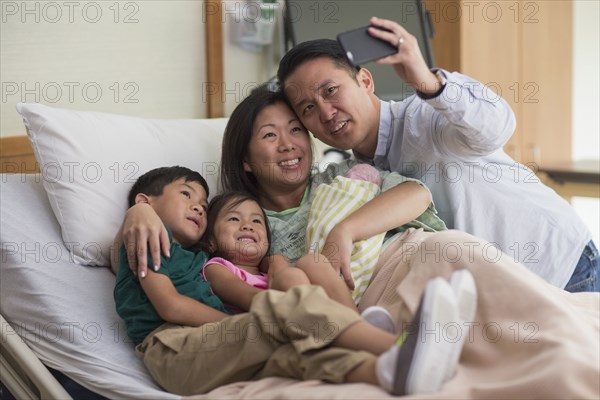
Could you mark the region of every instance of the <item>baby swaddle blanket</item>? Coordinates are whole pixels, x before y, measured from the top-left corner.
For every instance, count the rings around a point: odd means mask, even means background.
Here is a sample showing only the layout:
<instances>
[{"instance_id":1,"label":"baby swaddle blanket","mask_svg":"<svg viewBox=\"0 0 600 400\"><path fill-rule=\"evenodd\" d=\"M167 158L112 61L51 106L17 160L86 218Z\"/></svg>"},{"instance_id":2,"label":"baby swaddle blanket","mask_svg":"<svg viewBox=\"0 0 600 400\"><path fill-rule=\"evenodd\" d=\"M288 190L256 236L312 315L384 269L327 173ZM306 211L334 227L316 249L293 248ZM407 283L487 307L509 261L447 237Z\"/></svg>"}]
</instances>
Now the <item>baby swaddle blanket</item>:
<instances>
[{"instance_id":1,"label":"baby swaddle blanket","mask_svg":"<svg viewBox=\"0 0 600 400\"><path fill-rule=\"evenodd\" d=\"M322 252L325 241L332 228L346 217L379 194L381 188L377 184L367 181L338 176L329 184L322 184L317 187L312 205L310 210L305 243L309 253L317 253ZM385 233L381 233L365 240L355 242L352 250L350 267L355 286L352 296L354 300L358 304L368 285L379 256Z\"/></svg>"}]
</instances>

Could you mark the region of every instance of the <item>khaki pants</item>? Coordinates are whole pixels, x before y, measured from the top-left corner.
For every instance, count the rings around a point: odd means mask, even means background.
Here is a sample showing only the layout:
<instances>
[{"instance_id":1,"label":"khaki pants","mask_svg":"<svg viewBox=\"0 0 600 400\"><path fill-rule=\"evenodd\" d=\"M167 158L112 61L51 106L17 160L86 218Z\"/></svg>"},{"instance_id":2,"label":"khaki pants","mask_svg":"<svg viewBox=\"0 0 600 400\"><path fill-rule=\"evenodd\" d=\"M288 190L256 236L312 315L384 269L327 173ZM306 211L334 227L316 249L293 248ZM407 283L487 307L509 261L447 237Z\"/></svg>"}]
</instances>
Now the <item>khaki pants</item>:
<instances>
[{"instance_id":1,"label":"khaki pants","mask_svg":"<svg viewBox=\"0 0 600 400\"><path fill-rule=\"evenodd\" d=\"M229 383L271 376L287 377L298 379L319 379L336 383L344 382L347 373L368 359L375 356L369 353L330 346L331 342L346 328L360 320L360 316L355 312L328 298L321 287L305 285L293 288L286 292L267 290L255 296L249 312L230 317L218 322L205 324L199 327L187 327L165 324L153 332L136 348L151 375L165 390L182 395L200 394Z\"/></svg>"}]
</instances>

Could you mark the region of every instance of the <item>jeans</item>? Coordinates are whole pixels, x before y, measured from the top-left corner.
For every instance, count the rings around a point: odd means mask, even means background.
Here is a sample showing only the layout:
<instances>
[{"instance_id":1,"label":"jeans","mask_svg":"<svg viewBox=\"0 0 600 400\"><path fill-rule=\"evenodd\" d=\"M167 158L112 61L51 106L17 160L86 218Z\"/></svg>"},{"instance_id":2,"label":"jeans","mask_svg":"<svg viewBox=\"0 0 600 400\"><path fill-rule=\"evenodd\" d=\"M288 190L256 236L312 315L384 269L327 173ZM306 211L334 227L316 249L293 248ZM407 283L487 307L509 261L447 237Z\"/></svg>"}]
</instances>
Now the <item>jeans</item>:
<instances>
[{"instance_id":1,"label":"jeans","mask_svg":"<svg viewBox=\"0 0 600 400\"><path fill-rule=\"evenodd\" d=\"M598 250L592 241L590 241L585 248L571 278L565 287L565 290L571 292L600 292L600 256Z\"/></svg>"}]
</instances>

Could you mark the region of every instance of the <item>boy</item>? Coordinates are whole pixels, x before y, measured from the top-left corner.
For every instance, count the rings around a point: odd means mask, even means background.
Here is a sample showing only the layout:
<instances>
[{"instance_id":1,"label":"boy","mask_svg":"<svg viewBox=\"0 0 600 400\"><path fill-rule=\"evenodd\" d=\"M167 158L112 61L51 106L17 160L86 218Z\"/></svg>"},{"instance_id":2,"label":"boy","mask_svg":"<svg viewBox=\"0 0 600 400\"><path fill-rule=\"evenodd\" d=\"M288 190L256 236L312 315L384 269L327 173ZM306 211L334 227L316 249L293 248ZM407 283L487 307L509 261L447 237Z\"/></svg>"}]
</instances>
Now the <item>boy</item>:
<instances>
[{"instance_id":1,"label":"boy","mask_svg":"<svg viewBox=\"0 0 600 400\"><path fill-rule=\"evenodd\" d=\"M435 392L455 371L462 345L443 340L425 341L421 333L443 328L459 320L459 311L455 294L445 280L437 277L427 285L413 328L405 330L399 339L362 321L357 313L328 298L321 288L309 285L298 286L285 292L266 290L255 295L248 313L228 316L220 300L210 292L210 284L201 278L200 270L206 259L206 253L189 251L205 232L208 189L205 180L197 173L181 166L153 170L139 178L129 196L130 204L145 203L152 207L170 230L171 258L162 260L159 272L150 271L144 279L138 280L130 270L124 248L120 247L117 279L114 294L117 310L126 323L128 332L151 375L166 390L183 395L205 393L219 386L238 381L274 376L302 379L319 379L335 383L362 382L379 386L393 394ZM473 279L464 274L465 282Z\"/></svg>"},{"instance_id":2,"label":"boy","mask_svg":"<svg viewBox=\"0 0 600 400\"><path fill-rule=\"evenodd\" d=\"M162 257L160 273L151 273L144 279L138 280L129 270L125 248L122 244L119 251L119 263L114 294L118 312L125 321L128 335L137 346L152 331L166 321L188 325L199 324L224 318L228 313L218 297L212 295L209 283L202 279L200 271L207 259L206 253L202 251L196 253L189 250L198 244L205 231L208 185L202 176L196 172L183 167L167 167L155 169L141 176L131 189L128 200L130 206L143 202L156 210L164 224L168 227L170 236L171 258ZM190 298L202 301L194 301Z\"/></svg>"}]
</instances>

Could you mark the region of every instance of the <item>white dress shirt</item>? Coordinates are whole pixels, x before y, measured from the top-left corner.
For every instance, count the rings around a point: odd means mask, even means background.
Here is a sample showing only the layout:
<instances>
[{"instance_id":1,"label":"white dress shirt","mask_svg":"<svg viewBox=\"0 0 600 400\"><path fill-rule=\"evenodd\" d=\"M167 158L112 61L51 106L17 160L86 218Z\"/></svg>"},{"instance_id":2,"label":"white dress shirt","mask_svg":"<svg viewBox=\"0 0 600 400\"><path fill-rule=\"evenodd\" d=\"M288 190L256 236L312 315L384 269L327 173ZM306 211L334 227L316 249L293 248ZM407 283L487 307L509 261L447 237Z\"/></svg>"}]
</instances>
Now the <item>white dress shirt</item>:
<instances>
[{"instance_id":1,"label":"white dress shirt","mask_svg":"<svg viewBox=\"0 0 600 400\"><path fill-rule=\"evenodd\" d=\"M443 71L447 79L447 84L441 95L433 99L424 100L415 95L401 102L381 102L381 110L378 142L374 159L369 161L380 168L394 171L423 181L431 191L439 214L448 227L465 231L495 244L507 254L555 286L563 288L569 280L585 246L591 239L591 234L572 207L551 189L541 183L530 169L509 157L501 148L514 132L515 120L513 112L505 101L480 83L464 75ZM488 259L496 259L500 254L488 245L488 249L480 249Z\"/></svg>"}]
</instances>

